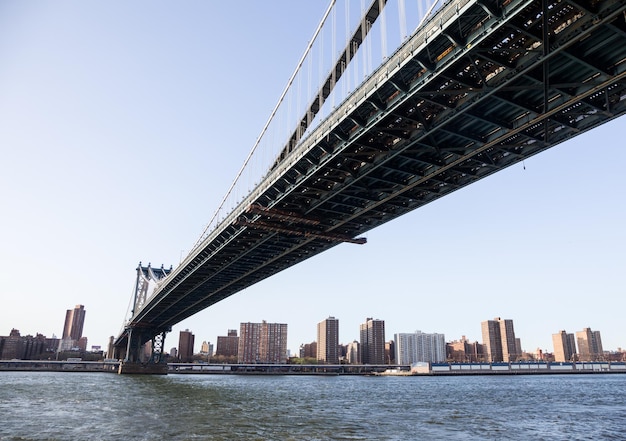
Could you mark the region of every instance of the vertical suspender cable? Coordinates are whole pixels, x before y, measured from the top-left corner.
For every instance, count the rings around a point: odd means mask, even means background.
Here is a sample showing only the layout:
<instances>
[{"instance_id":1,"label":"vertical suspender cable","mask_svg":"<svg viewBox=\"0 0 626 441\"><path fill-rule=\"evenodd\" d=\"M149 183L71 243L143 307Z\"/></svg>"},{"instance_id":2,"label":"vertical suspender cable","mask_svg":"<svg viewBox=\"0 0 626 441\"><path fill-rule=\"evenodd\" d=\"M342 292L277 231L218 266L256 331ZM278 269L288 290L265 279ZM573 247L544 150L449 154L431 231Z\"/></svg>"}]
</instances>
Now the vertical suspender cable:
<instances>
[{"instance_id":1,"label":"vertical suspender cable","mask_svg":"<svg viewBox=\"0 0 626 441\"><path fill-rule=\"evenodd\" d=\"M318 82L323 78L324 72L324 35L323 32L320 36L319 48L318 67ZM321 88L319 91L319 106L320 118L324 118L323 112L321 112L324 101L323 91Z\"/></svg>"},{"instance_id":2,"label":"vertical suspender cable","mask_svg":"<svg viewBox=\"0 0 626 441\"><path fill-rule=\"evenodd\" d=\"M361 38L363 39L362 44L364 46L361 57L363 60L363 78L367 77L367 67L366 69L367 61L367 50L368 42L365 41L366 29L365 1L366 0L361 0Z\"/></svg>"},{"instance_id":3,"label":"vertical suspender cable","mask_svg":"<svg viewBox=\"0 0 626 441\"><path fill-rule=\"evenodd\" d=\"M431 13L434 8L439 2L439 0L434 0L433 2L425 14L422 16L420 21L416 29L420 27L425 22L427 18ZM420 6L420 13L422 9Z\"/></svg>"},{"instance_id":4,"label":"vertical suspender cable","mask_svg":"<svg viewBox=\"0 0 626 441\"><path fill-rule=\"evenodd\" d=\"M308 56L307 75L307 97L311 97L312 95L312 86L313 82L312 73L312 56ZM309 108L307 111L307 127L311 125L312 121L312 113Z\"/></svg>"},{"instance_id":5,"label":"vertical suspender cable","mask_svg":"<svg viewBox=\"0 0 626 441\"><path fill-rule=\"evenodd\" d=\"M302 115L301 108L302 104L301 103L301 92L302 72L299 72L298 76L296 96L296 101L295 105L296 107L296 111L295 115ZM296 133L297 133L296 138L297 142L302 136L302 126L301 121L302 120L298 119L294 122L297 124ZM300 118L299 116L296 118Z\"/></svg>"},{"instance_id":6,"label":"vertical suspender cable","mask_svg":"<svg viewBox=\"0 0 626 441\"><path fill-rule=\"evenodd\" d=\"M417 0L418 17L419 23L417 27L419 27L419 26L423 20L424 14L424 4L425 0Z\"/></svg>"},{"instance_id":7,"label":"vertical suspender cable","mask_svg":"<svg viewBox=\"0 0 626 441\"><path fill-rule=\"evenodd\" d=\"M345 33L346 37L345 40L346 44L345 59L346 57L345 64L346 68L343 70L347 70L348 66L350 66L351 49L350 38L350 24L349 20L350 8L349 9L350 0L345 0ZM344 88L344 97L347 96L350 89L349 78L349 72L345 77L342 73Z\"/></svg>"},{"instance_id":8,"label":"vertical suspender cable","mask_svg":"<svg viewBox=\"0 0 626 441\"><path fill-rule=\"evenodd\" d=\"M288 127L293 127L292 122L293 114L292 109L293 93L293 88L290 88L288 92L286 97L287 109L286 113L287 117L286 118L285 129L288 130Z\"/></svg>"},{"instance_id":9,"label":"vertical suspender cable","mask_svg":"<svg viewBox=\"0 0 626 441\"><path fill-rule=\"evenodd\" d=\"M336 10L337 9L333 8L332 13L332 24L331 28L332 33L331 38L332 39L331 44L331 68L333 69L331 75L331 90L332 98L331 102L333 109L335 106L335 101L336 93L334 93L334 89L336 82L336 70L335 66L332 66L332 61L336 54Z\"/></svg>"},{"instance_id":10,"label":"vertical suspender cable","mask_svg":"<svg viewBox=\"0 0 626 441\"><path fill-rule=\"evenodd\" d=\"M381 23L381 44L382 60L385 60L387 57L387 41L386 18L386 13L384 7L385 5L384 0L379 0L379 7Z\"/></svg>"},{"instance_id":11,"label":"vertical suspender cable","mask_svg":"<svg viewBox=\"0 0 626 441\"><path fill-rule=\"evenodd\" d=\"M543 34L542 38L543 54L544 58L543 63L543 93L544 97L543 112L547 115L549 107L549 62L550 58L548 56L550 52L550 43L549 38L550 34L549 29L549 9L547 0L542 0L542 27ZM547 145L549 141L549 125L550 123L549 118L544 118L544 141Z\"/></svg>"},{"instance_id":12,"label":"vertical suspender cable","mask_svg":"<svg viewBox=\"0 0 626 441\"><path fill-rule=\"evenodd\" d=\"M403 42L407 37L406 11L405 0L398 0L398 12L399 20L400 38L400 42Z\"/></svg>"},{"instance_id":13,"label":"vertical suspender cable","mask_svg":"<svg viewBox=\"0 0 626 441\"><path fill-rule=\"evenodd\" d=\"M257 139L230 187L198 240L194 245L193 250L203 241L206 233L210 226L217 217L223 206L227 200L241 175L246 167L265 133L278 110L302 65L322 28L329 14L333 9L336 0L331 0L329 5L323 17L313 35L303 54L278 101Z\"/></svg>"},{"instance_id":14,"label":"vertical suspender cable","mask_svg":"<svg viewBox=\"0 0 626 441\"><path fill-rule=\"evenodd\" d=\"M369 32L371 28L371 23L367 19L365 23L366 28L366 32L368 32L368 37L369 37L366 45L366 49L365 53L366 57L366 64L364 72L364 78L368 76L371 72L371 66L372 62L371 58L372 44L372 38L374 38L369 35Z\"/></svg>"}]
</instances>

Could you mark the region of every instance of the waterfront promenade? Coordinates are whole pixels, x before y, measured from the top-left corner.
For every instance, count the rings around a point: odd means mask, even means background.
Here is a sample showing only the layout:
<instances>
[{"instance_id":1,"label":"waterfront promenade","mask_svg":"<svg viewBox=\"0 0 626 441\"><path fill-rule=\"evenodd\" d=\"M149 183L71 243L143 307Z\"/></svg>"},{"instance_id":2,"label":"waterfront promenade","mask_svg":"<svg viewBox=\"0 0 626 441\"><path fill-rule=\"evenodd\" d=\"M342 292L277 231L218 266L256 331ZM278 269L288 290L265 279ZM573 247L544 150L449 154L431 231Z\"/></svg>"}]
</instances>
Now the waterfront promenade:
<instances>
[{"instance_id":1,"label":"waterfront promenade","mask_svg":"<svg viewBox=\"0 0 626 441\"><path fill-rule=\"evenodd\" d=\"M335 365L323 364L221 364L199 363L168 363L168 374L222 374L239 375L243 374L274 375L374 375L419 376L472 375L577 374L621 373L626 373L626 362L580 362L572 363L551 362L521 362L517 363L419 363L412 365L361 365L339 364ZM119 362L114 360L100 361L61 361L39 360L0 360L0 371L93 372L118 372Z\"/></svg>"}]
</instances>

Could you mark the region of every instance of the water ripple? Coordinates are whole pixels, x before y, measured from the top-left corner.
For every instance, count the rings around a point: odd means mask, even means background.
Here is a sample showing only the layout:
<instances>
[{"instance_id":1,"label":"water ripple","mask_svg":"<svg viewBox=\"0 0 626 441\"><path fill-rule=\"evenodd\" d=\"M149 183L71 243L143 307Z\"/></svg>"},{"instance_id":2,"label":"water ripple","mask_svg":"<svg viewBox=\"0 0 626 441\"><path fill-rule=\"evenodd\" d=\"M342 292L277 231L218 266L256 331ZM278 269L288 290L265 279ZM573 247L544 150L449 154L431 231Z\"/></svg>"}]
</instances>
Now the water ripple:
<instances>
[{"instance_id":1,"label":"water ripple","mask_svg":"<svg viewBox=\"0 0 626 441\"><path fill-rule=\"evenodd\" d=\"M481 377L411 377L184 375L152 376L120 376L104 373L80 373L0 372L0 441L61 440L311 440L398 440L417 439L488 440L513 439L553 440L626 439L626 375L568 375Z\"/></svg>"}]
</instances>

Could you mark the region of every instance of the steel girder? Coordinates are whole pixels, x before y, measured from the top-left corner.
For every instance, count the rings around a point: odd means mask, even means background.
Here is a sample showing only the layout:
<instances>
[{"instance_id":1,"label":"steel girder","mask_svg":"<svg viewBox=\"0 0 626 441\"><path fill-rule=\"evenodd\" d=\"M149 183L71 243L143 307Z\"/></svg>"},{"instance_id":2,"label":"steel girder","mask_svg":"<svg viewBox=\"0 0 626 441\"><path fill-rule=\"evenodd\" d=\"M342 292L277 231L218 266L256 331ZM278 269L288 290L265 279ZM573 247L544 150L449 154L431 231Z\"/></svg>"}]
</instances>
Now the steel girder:
<instances>
[{"instance_id":1,"label":"steel girder","mask_svg":"<svg viewBox=\"0 0 626 441\"><path fill-rule=\"evenodd\" d=\"M449 3L436 16L413 35L399 50L325 121L269 172L266 178L228 218L164 281L162 287L133 318L133 324L162 330L235 293L286 268L360 234L626 113L626 1L560 0L479 1L463 0ZM252 213L247 210L252 204L269 210L266 214ZM289 213L294 219L277 219L272 212ZM316 225L304 224L296 219L315 219ZM254 223L275 225L276 229L255 227ZM116 341L123 345L125 334Z\"/></svg>"}]
</instances>

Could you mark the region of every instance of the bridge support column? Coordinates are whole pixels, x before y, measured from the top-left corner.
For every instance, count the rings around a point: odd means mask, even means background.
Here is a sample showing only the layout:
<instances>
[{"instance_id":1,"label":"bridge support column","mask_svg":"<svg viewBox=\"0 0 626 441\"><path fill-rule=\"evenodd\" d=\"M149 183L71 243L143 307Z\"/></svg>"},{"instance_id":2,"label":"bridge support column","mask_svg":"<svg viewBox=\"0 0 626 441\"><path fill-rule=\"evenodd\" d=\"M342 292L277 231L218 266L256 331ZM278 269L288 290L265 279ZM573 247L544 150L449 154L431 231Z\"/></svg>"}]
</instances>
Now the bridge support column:
<instances>
[{"instance_id":1,"label":"bridge support column","mask_svg":"<svg viewBox=\"0 0 626 441\"><path fill-rule=\"evenodd\" d=\"M166 330L155 335L143 345L145 333L140 333L138 329L128 329L128 341L125 359L119 364L118 374L139 374L164 375L168 373L168 368L163 351L165 340ZM146 355L146 344L150 344L150 355L147 359Z\"/></svg>"}]
</instances>

